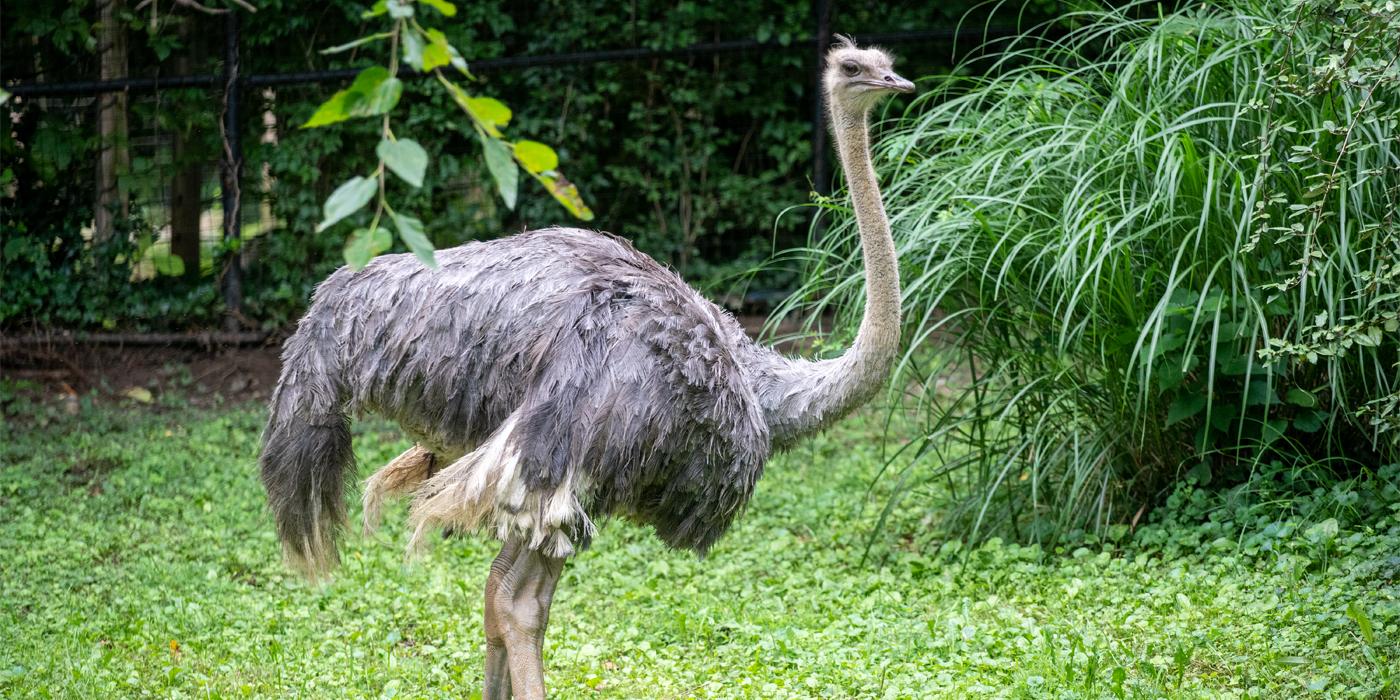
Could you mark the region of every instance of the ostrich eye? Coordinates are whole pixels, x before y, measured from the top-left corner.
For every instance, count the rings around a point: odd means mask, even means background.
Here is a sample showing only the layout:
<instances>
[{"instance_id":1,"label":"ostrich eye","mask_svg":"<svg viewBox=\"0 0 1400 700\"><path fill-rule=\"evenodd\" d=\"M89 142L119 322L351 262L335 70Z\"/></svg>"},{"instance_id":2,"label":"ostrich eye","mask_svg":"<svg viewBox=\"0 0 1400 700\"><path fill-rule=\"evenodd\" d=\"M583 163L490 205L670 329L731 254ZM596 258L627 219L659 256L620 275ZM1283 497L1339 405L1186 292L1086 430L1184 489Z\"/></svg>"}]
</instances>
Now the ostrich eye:
<instances>
[{"instance_id":1,"label":"ostrich eye","mask_svg":"<svg viewBox=\"0 0 1400 700\"><path fill-rule=\"evenodd\" d=\"M859 66L853 62L842 62L841 67L845 75L849 77L853 77L859 74L860 70Z\"/></svg>"}]
</instances>

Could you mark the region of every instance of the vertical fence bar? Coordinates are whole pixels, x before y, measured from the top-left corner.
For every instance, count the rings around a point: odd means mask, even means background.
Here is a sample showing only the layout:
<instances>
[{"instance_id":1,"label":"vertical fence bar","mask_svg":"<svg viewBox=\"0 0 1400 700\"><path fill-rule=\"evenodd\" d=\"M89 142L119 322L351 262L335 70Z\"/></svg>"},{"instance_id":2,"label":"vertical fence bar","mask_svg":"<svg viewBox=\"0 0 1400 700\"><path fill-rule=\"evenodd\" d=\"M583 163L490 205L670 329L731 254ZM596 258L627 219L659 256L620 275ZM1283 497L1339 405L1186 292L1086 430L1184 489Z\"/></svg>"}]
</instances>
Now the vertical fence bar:
<instances>
[{"instance_id":1,"label":"vertical fence bar","mask_svg":"<svg viewBox=\"0 0 1400 700\"><path fill-rule=\"evenodd\" d=\"M825 54L831 43L830 28L830 0L813 0L813 10L815 22L814 41L814 65L812 82L813 98L812 137L812 176L814 190L820 194L828 194L830 189L830 170L825 112L825 97L822 87ZM824 232L824 221L820 216L819 209L814 227L814 236L820 238Z\"/></svg>"},{"instance_id":2,"label":"vertical fence bar","mask_svg":"<svg viewBox=\"0 0 1400 700\"><path fill-rule=\"evenodd\" d=\"M223 209L223 241L227 251L221 283L225 306L225 328L230 331L239 330L242 315L241 242L241 172L243 157L241 148L239 102L241 81L239 59L239 12L231 10L225 14L225 51L223 73L224 100L221 126L223 133L222 203Z\"/></svg>"}]
</instances>

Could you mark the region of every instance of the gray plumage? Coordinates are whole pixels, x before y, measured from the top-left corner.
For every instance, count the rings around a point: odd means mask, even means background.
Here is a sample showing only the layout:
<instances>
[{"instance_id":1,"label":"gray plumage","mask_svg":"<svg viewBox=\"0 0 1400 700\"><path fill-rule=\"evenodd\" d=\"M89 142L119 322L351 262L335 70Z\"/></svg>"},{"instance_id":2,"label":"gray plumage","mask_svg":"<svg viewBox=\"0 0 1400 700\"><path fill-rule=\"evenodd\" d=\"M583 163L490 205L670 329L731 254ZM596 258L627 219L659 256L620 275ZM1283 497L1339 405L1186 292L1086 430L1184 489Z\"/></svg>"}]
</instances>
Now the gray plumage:
<instances>
[{"instance_id":1,"label":"gray plumage","mask_svg":"<svg viewBox=\"0 0 1400 700\"><path fill-rule=\"evenodd\" d=\"M594 520L617 513L652 526L667 545L704 552L727 528L748 499L777 436L780 445L794 438L801 421L783 416L808 395L774 378L795 364L752 342L732 316L702 297L669 270L618 238L576 229L546 229L438 252L439 270L426 268L411 255L384 255L359 272L341 269L319 286L307 313L285 345L283 374L273 399L262 462L266 484L284 536L297 560L321 561L343 514L340 491L350 454L345 413L376 413L393 419L434 453L463 454L484 441L514 412L520 413L522 473L527 489L549 491L559 486L570 472L582 473L591 487L580 499ZM586 547L589 527L578 521L570 533Z\"/></svg>"},{"instance_id":2,"label":"gray plumage","mask_svg":"<svg viewBox=\"0 0 1400 700\"><path fill-rule=\"evenodd\" d=\"M866 276L866 306L856 341L839 359L813 362L785 358L750 341L732 317L689 288L677 275L613 236L572 229L547 229L439 252L437 270L404 255L384 256L360 271L338 270L316 290L310 309L284 347L283 368L264 434L262 476L289 561L313 578L335 565L344 480L353 463L347 415L374 411L398 421L418 442L367 479L364 497L365 526L372 529L385 496L413 493L410 521L415 545L434 527L489 532L503 541L484 584L485 671L482 697L488 700L545 700L543 638L566 557L590 541L596 519L618 514L652 526L670 546L705 552L744 509L769 454L845 414L880 389L899 346L900 295L897 259L870 158L867 121L870 108L888 94L911 91L914 85L893 72L889 54L844 40L830 51L823 82L860 237Z\"/></svg>"},{"instance_id":3,"label":"gray plumage","mask_svg":"<svg viewBox=\"0 0 1400 700\"><path fill-rule=\"evenodd\" d=\"M550 228L437 252L439 268L429 269L407 254L382 256L360 271L338 270L316 289L311 306L284 348L282 374L272 399L261 459L262 477L289 560L313 576L334 566L336 534L344 518L343 483L352 465L347 415L373 412L395 420L420 443L371 479L367 514L384 493L414 491L417 529L437 525L483 529L559 558L587 545L596 520L617 514L651 526L666 544L703 553L724 533L747 502L770 454L844 415L881 388L898 346L899 300L897 265L864 140L869 91L855 91L847 108L833 98L837 136L858 213L869 283L866 316L853 348L838 359L813 362L786 358L749 340L733 317L693 290L671 271L616 237L578 229ZM889 70L885 54L866 52L875 69ZM864 157L864 171L854 172L850 160Z\"/></svg>"}]
</instances>

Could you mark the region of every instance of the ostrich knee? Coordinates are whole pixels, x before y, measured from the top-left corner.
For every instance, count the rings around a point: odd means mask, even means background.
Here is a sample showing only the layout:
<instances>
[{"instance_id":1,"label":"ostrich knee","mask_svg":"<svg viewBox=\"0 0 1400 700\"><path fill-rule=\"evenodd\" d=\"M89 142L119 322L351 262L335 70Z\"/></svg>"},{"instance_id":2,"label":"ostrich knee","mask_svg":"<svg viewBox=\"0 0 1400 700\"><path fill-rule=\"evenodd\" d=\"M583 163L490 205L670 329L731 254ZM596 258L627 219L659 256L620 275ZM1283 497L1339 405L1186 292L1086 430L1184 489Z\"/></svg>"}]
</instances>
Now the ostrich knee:
<instances>
[{"instance_id":1,"label":"ostrich knee","mask_svg":"<svg viewBox=\"0 0 1400 700\"><path fill-rule=\"evenodd\" d=\"M512 689L501 607L498 603L503 578L508 575L520 551L520 541L513 540L504 543L499 553L493 562L486 582L484 596L484 630L486 641L486 661L483 700L511 700Z\"/></svg>"},{"instance_id":2,"label":"ostrich knee","mask_svg":"<svg viewBox=\"0 0 1400 700\"><path fill-rule=\"evenodd\" d=\"M563 567L564 559L549 557L532 550L522 549L504 575L499 577L499 585L494 591L492 603L506 651L510 678L515 700L541 700L545 699L542 655L544 634L555 588Z\"/></svg>"}]
</instances>

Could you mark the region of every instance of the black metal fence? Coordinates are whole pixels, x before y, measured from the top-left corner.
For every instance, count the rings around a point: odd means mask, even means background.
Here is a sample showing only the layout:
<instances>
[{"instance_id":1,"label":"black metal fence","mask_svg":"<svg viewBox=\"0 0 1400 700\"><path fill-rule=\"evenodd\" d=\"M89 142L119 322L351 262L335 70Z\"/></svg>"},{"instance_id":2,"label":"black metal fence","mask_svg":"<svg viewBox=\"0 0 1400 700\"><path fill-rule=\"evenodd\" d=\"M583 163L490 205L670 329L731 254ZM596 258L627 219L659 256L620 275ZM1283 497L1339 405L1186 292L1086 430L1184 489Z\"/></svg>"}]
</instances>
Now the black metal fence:
<instances>
[{"instance_id":1,"label":"black metal fence","mask_svg":"<svg viewBox=\"0 0 1400 700\"><path fill-rule=\"evenodd\" d=\"M220 74L8 85L4 88L19 98L92 97L115 92L142 94L181 89L220 90L220 196L222 220L219 233L226 243L236 244L242 234L242 171L244 160L239 128L243 121L242 97L247 91L277 86L336 83L352 80L358 69L244 75L240 65L240 16L236 11L224 14L224 52ZM743 52L806 52L811 60L812 94L819 95L822 59L831 42L829 0L813 1L813 35L784 43L749 39L703 43L672 49L636 48L485 59L472 62L473 71L488 73L540 67L656 59L696 57ZM980 26L973 28L945 28L866 34L857 37L862 41L887 45L929 43L979 44L1016 34L1013 28ZM822 191L830 181L830 164L822 103L815 98L811 117L812 181ZM228 329L235 331L243 300L240 252L227 257L220 278ZM399 76L405 79L431 77L404 69Z\"/></svg>"}]
</instances>

